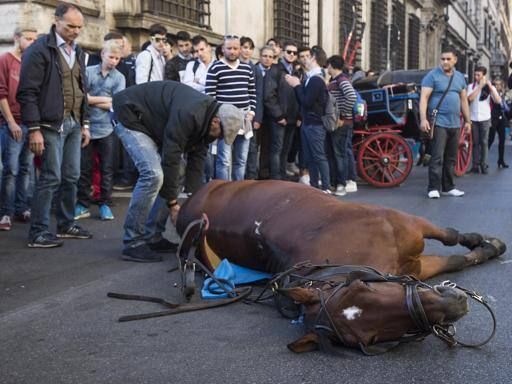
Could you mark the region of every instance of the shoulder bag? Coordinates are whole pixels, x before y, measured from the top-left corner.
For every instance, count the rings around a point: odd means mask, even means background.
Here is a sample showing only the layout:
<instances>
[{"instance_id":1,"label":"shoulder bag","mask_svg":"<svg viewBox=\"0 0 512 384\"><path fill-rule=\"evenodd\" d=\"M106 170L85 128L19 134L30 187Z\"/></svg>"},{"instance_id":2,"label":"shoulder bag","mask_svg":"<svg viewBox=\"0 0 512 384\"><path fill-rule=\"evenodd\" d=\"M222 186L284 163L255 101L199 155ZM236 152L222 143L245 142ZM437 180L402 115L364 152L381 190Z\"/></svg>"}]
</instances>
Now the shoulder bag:
<instances>
[{"instance_id":1,"label":"shoulder bag","mask_svg":"<svg viewBox=\"0 0 512 384\"><path fill-rule=\"evenodd\" d=\"M449 82L447 87L436 106L432 111L430 121L429 120L430 125L429 138L431 139L433 138L435 126L439 109L440 106L448 92L451 86L453 79L455 76L455 71L450 78Z\"/></svg>"}]
</instances>

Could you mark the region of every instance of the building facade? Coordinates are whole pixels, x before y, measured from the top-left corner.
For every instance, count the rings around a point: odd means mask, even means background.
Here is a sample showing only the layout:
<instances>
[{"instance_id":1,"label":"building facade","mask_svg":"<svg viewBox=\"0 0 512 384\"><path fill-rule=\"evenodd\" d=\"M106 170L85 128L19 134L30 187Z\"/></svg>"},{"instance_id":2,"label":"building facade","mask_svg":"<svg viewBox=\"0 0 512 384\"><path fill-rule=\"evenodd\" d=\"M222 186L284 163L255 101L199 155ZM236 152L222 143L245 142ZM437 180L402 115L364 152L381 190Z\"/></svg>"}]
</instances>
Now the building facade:
<instances>
[{"instance_id":1,"label":"building facade","mask_svg":"<svg viewBox=\"0 0 512 384\"><path fill-rule=\"evenodd\" d=\"M69 0L82 8L86 19L86 25L79 41L86 49L95 50L100 48L103 35L110 31L119 31L131 39L135 52L147 39L149 26L155 23L164 24L172 35L181 30L204 35L214 44L219 44L224 34L249 35L260 48L269 37L276 37L282 41L292 41L300 45L322 45L328 54L343 54L351 65L382 72L386 70L429 68L438 65L442 46L449 45L455 47L459 55L458 69L470 76L478 63L487 66L494 76L507 76L512 46L512 34L510 21L511 0L140 0ZM4 22L0 27L0 52L9 49L12 43L12 33L16 26L26 24L34 26L42 33L48 31L53 19L53 11L58 0L0 0L0 13Z\"/></svg>"}]
</instances>

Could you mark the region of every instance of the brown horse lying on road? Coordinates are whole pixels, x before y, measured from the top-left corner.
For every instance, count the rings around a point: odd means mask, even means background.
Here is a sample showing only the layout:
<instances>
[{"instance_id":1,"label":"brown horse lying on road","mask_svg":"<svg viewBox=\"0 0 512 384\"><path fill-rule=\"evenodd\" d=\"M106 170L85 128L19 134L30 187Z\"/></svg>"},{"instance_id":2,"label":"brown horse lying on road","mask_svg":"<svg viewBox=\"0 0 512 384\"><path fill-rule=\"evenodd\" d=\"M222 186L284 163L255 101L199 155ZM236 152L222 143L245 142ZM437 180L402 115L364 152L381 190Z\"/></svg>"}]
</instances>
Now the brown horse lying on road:
<instances>
[{"instance_id":1,"label":"brown horse lying on road","mask_svg":"<svg viewBox=\"0 0 512 384\"><path fill-rule=\"evenodd\" d=\"M456 271L485 261L503 254L506 248L504 243L494 238L488 238L476 233L462 233L450 228L440 228L423 218L380 206L340 201L313 188L295 183L280 181L250 181L228 182L216 180L205 185L184 203L180 211L177 224L178 233L182 234L188 224L206 214L209 221L204 252L207 263L213 270L221 257L246 267L273 273L282 271L299 262L308 260L315 264L341 264L366 265L394 275L411 275L424 280L442 273ZM436 239L449 246L460 244L470 249L467 254L446 256L423 255L424 239Z\"/></svg>"},{"instance_id":2,"label":"brown horse lying on road","mask_svg":"<svg viewBox=\"0 0 512 384\"><path fill-rule=\"evenodd\" d=\"M441 273L459 270L503 254L506 247L501 241L474 233L460 234L456 230L439 228L425 219L395 210L372 205L343 202L305 185L280 181L243 181L235 182L213 181L204 186L185 202L180 211L177 228L181 236L190 223L204 216L207 222L202 234L200 258L212 271L224 257L239 265L271 273L282 272L299 263L309 261L314 264L365 265L393 275L410 275L420 279L426 279ZM404 335L432 333L432 327L450 324L466 314L468 309L466 295L458 289L444 286L431 287L417 282L378 281L353 278L334 285L330 279L316 286L282 289L283 293L306 306L306 315L323 316L327 319L314 325L315 330L290 345L290 349L299 352L314 349L319 341L319 329L326 331L329 338L348 346L358 346L370 353L369 347L392 341L403 341ZM423 255L424 239L436 239L447 245L461 244L471 249L467 254L444 257L435 255Z\"/></svg>"}]
</instances>

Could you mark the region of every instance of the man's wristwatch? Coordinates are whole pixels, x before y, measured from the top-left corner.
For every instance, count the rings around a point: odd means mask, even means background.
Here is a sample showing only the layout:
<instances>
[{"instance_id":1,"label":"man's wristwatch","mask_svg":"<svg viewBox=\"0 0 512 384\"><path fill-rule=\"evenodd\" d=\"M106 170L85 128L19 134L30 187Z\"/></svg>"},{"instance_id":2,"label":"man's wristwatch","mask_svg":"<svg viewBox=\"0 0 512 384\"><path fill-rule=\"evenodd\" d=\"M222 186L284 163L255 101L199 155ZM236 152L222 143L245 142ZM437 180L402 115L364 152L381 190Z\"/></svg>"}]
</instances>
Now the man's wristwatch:
<instances>
[{"instance_id":1,"label":"man's wristwatch","mask_svg":"<svg viewBox=\"0 0 512 384\"><path fill-rule=\"evenodd\" d=\"M178 201L176 200L170 200L172 201L167 201L167 207L170 208L174 207L174 206L178 205Z\"/></svg>"}]
</instances>

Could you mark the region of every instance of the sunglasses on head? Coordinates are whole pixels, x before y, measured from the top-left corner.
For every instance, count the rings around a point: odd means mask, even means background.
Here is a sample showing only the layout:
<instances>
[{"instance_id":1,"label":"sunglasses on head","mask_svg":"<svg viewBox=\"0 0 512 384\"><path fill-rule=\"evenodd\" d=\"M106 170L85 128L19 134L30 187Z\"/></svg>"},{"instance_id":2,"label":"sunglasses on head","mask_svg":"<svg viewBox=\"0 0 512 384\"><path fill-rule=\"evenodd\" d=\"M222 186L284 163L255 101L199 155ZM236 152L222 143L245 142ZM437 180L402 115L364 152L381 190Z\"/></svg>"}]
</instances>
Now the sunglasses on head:
<instances>
[{"instance_id":1,"label":"sunglasses on head","mask_svg":"<svg viewBox=\"0 0 512 384\"><path fill-rule=\"evenodd\" d=\"M167 42L167 38L163 37L157 37L153 36L150 38L154 41L158 43L161 42L165 43Z\"/></svg>"},{"instance_id":2,"label":"sunglasses on head","mask_svg":"<svg viewBox=\"0 0 512 384\"><path fill-rule=\"evenodd\" d=\"M290 50L286 50L286 53L290 55L297 55L298 52L296 51Z\"/></svg>"},{"instance_id":3,"label":"sunglasses on head","mask_svg":"<svg viewBox=\"0 0 512 384\"><path fill-rule=\"evenodd\" d=\"M224 35L224 40L240 39L239 38L239 36L235 35Z\"/></svg>"}]
</instances>

